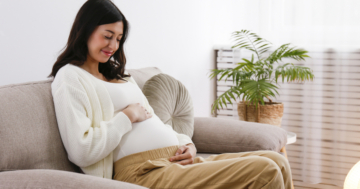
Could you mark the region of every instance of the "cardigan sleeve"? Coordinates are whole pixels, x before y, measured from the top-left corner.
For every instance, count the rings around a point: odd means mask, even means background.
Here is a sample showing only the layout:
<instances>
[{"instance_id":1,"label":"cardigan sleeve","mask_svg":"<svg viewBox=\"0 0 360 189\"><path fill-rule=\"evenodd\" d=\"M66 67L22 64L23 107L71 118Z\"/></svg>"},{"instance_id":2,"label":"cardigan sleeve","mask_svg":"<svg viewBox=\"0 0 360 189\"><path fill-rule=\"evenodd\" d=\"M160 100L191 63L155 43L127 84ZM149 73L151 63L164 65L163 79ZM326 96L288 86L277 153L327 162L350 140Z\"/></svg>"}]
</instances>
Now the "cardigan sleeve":
<instances>
[{"instance_id":1,"label":"cardigan sleeve","mask_svg":"<svg viewBox=\"0 0 360 189\"><path fill-rule=\"evenodd\" d=\"M132 128L132 124L129 118L123 112L119 112L111 119L107 121L100 121L100 124L94 125L92 110L90 106L90 100L85 92L75 87L63 82L56 89L52 89L53 98L58 126L63 143L68 155L69 160L80 167L86 167L98 162L110 154L118 145L123 135L130 131Z\"/></svg>"}]
</instances>

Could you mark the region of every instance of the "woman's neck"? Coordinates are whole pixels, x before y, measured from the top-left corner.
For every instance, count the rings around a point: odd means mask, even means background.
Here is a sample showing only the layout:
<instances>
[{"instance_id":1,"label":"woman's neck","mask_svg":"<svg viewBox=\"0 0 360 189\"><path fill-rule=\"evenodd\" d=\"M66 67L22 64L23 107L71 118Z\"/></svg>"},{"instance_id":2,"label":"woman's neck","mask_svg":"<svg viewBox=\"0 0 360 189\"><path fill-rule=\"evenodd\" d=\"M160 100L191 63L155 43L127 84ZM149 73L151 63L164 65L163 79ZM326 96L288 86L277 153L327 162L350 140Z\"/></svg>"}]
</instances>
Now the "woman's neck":
<instances>
[{"instance_id":1,"label":"woman's neck","mask_svg":"<svg viewBox=\"0 0 360 189\"><path fill-rule=\"evenodd\" d=\"M94 60L88 55L87 59L84 63L84 64L80 66L80 67L84 69L90 73L95 76L102 76L102 75L99 71L99 62L98 62Z\"/></svg>"}]
</instances>

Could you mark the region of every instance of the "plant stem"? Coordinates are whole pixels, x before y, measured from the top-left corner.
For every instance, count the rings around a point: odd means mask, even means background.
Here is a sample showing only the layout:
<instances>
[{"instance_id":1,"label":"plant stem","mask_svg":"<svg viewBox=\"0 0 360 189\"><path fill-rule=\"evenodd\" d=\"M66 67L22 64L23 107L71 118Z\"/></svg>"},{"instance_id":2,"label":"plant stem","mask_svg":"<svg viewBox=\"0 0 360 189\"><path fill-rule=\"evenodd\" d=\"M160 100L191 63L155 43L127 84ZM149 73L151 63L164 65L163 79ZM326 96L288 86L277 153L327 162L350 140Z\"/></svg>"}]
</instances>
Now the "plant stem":
<instances>
[{"instance_id":1,"label":"plant stem","mask_svg":"<svg viewBox=\"0 0 360 189\"><path fill-rule=\"evenodd\" d=\"M252 41L251 41L247 35L245 35L248 39L252 45L258 58L259 61L260 59L260 57L255 46Z\"/></svg>"},{"instance_id":2,"label":"plant stem","mask_svg":"<svg viewBox=\"0 0 360 189\"><path fill-rule=\"evenodd\" d=\"M270 101L268 102L272 103L272 101L266 94L266 98Z\"/></svg>"},{"instance_id":3,"label":"plant stem","mask_svg":"<svg viewBox=\"0 0 360 189\"><path fill-rule=\"evenodd\" d=\"M257 121L259 124L260 118L260 103L258 103L257 116Z\"/></svg>"}]
</instances>

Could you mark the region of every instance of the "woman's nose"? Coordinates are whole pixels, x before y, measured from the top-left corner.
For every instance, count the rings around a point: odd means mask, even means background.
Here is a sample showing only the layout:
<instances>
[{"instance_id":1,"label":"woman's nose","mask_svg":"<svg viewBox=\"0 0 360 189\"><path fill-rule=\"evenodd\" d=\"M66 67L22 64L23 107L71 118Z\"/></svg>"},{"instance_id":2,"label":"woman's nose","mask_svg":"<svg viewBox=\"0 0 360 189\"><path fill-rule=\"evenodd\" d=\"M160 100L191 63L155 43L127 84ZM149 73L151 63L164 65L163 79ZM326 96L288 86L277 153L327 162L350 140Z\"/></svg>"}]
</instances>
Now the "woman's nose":
<instances>
[{"instance_id":1,"label":"woman's nose","mask_svg":"<svg viewBox=\"0 0 360 189\"><path fill-rule=\"evenodd\" d=\"M115 39L116 40L111 40L109 44L109 48L110 48L114 51L118 50L117 49L117 40Z\"/></svg>"}]
</instances>

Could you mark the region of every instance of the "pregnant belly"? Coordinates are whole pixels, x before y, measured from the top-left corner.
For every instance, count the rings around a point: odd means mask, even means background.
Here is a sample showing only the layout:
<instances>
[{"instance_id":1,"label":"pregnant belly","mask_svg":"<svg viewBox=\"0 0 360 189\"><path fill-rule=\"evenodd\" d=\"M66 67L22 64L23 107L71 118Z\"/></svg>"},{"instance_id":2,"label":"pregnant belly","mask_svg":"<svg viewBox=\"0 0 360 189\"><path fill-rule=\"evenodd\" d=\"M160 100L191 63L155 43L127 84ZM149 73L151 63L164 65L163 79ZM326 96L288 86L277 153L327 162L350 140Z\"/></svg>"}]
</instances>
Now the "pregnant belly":
<instances>
[{"instance_id":1,"label":"pregnant belly","mask_svg":"<svg viewBox=\"0 0 360 189\"><path fill-rule=\"evenodd\" d=\"M127 133L123 136L119 145L114 151L114 162L123 157L131 154L145 151L179 144L179 142L175 134L172 129L167 128L161 120L155 115L150 118L141 122L137 122L132 124L132 130Z\"/></svg>"}]
</instances>

